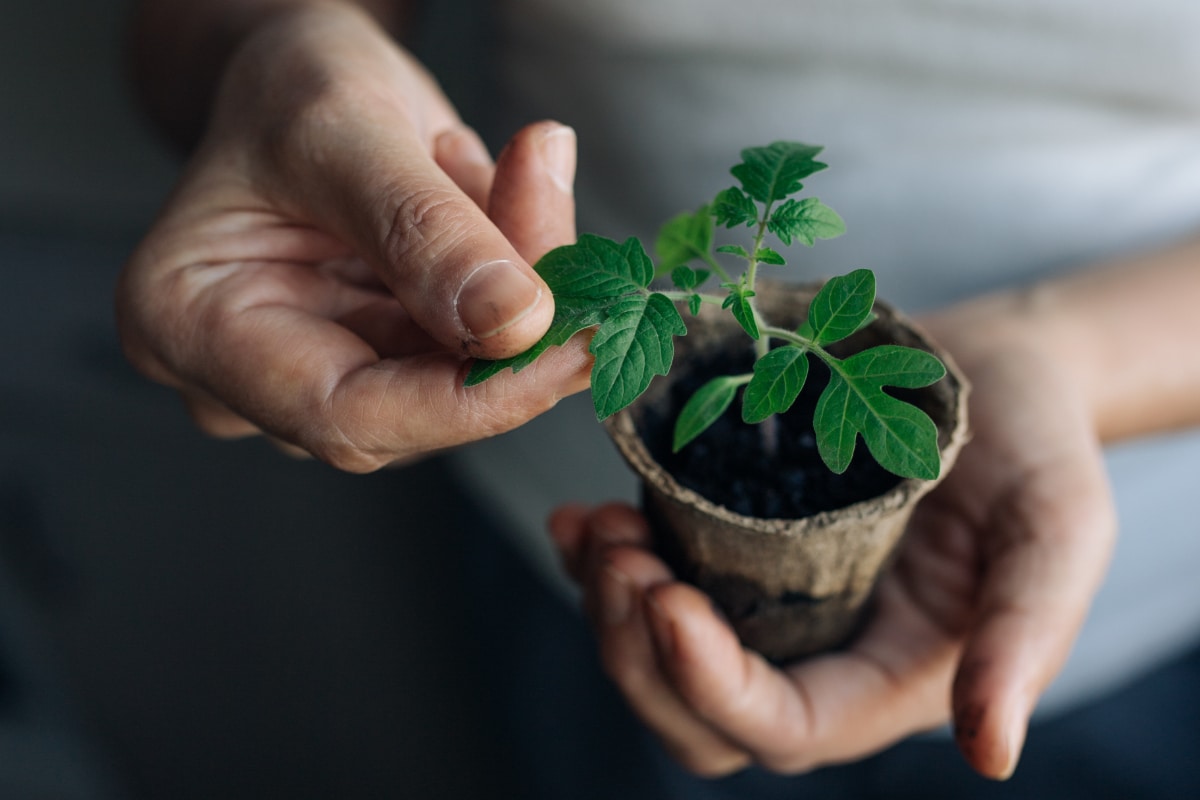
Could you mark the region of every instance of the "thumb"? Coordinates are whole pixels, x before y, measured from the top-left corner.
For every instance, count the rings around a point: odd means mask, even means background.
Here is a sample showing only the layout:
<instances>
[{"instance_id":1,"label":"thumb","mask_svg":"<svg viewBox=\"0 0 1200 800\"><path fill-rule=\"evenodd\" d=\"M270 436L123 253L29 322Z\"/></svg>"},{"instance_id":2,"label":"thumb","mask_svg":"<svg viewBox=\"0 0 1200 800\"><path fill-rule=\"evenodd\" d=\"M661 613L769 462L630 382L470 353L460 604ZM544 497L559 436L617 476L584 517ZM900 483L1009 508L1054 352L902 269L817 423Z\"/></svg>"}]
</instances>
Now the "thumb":
<instances>
[{"instance_id":1,"label":"thumb","mask_svg":"<svg viewBox=\"0 0 1200 800\"><path fill-rule=\"evenodd\" d=\"M351 123L322 127L308 135L287 138L304 142L305 153L281 161L299 168L284 171L285 191L304 200L315 220L325 221L370 264L415 321L443 345L475 357L499 358L517 354L534 344L548 328L553 316L553 299L547 286L484 211L447 175L403 115L376 109L369 116L356 115ZM432 140L453 126L433 132Z\"/></svg>"}]
</instances>

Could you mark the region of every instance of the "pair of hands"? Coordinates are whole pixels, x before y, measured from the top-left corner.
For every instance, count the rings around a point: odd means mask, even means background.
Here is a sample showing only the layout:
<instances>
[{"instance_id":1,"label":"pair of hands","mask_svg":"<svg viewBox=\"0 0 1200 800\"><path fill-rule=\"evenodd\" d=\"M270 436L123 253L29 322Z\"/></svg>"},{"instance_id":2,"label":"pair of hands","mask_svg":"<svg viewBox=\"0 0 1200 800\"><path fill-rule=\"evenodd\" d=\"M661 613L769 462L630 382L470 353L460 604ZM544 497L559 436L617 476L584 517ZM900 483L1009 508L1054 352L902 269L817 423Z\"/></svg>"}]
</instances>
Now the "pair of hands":
<instances>
[{"instance_id":1,"label":"pair of hands","mask_svg":"<svg viewBox=\"0 0 1200 800\"><path fill-rule=\"evenodd\" d=\"M157 223L132 257L118 287L118 320L127 355L147 376L178 389L200 427L217 436L268 435L287 449L310 453L345 470L364 471L515 428L587 384L590 361L582 340L556 350L516 376L508 372L467 391L461 381L470 357L510 356L534 343L551 321L554 300L528 264L550 248L573 239L574 136L560 124L542 123L518 132L495 164L422 69L360 13L330 3L272 19L242 46L227 68L206 136ZM911 733L953 720L963 753L982 774L1001 777L1013 770L1035 699L1061 666L1105 567L1114 534L1113 513L1087 404L1030 335L1031 326L1007 325L1004 310L963 308L926 321L935 338L946 341L975 387L970 409L975 436L947 481L921 504L897 562L879 588L878 615L849 650L777 669L742 648L702 594L676 580L648 548L645 521L628 507L562 508L550 523L567 567L582 584L607 670L643 719L690 769L715 776L755 763L780 771L797 771L865 756Z\"/></svg>"}]
</instances>

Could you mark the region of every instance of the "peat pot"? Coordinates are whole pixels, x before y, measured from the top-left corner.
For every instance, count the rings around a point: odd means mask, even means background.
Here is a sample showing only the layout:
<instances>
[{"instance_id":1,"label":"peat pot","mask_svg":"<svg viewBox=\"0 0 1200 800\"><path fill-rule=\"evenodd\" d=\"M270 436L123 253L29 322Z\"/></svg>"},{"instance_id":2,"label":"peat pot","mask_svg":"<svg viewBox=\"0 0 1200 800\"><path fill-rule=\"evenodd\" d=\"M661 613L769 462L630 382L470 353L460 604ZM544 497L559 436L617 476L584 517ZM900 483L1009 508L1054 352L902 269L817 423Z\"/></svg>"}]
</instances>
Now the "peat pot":
<instances>
[{"instance_id":1,"label":"peat pot","mask_svg":"<svg viewBox=\"0 0 1200 800\"><path fill-rule=\"evenodd\" d=\"M642 479L643 507L654 528L655 547L679 576L709 594L728 618L743 643L778 663L844 645L856 632L864 619L877 578L890 562L915 505L938 482L895 478L868 459L861 439L847 476L863 461L885 478L847 504L792 518L751 517L712 500L677 479L662 462L671 462L668 431L690 391L717 374L730 374L728 367L704 376L714 362L751 358L749 340L731 315L726 312L688 318L689 335L676 340L675 364L669 376L658 378L636 403L608 420L608 431L622 455ZM942 477L948 472L967 437L966 383L951 360L899 313L877 300L872 324L832 349L841 357L877 344L892 343L933 351L947 365L947 375L929 388L903 391L902 397L923 409L938 427ZM819 285L791 286L761 283L756 301L767 320L793 329L800 324ZM732 456L722 442L710 448L712 467ZM726 414L740 415L740 404L737 400ZM814 367L808 382L818 380Z\"/></svg>"}]
</instances>

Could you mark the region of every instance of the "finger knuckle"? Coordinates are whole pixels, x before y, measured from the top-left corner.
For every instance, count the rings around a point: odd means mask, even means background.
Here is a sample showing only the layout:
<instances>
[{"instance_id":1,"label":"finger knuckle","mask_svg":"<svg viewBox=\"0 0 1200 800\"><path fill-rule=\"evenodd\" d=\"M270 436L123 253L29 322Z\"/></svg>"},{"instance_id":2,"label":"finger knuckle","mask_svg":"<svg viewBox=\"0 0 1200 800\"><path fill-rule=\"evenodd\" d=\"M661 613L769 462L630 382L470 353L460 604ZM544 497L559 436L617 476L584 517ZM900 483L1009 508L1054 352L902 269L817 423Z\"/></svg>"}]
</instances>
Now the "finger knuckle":
<instances>
[{"instance_id":1,"label":"finger knuckle","mask_svg":"<svg viewBox=\"0 0 1200 800\"><path fill-rule=\"evenodd\" d=\"M390 212L382 215L389 223L383 234L383 255L389 264L399 264L418 258L427 262L434 262L463 239L461 230L462 212L460 199L450 188L438 186L405 187L402 191L392 192L383 202Z\"/></svg>"},{"instance_id":2,"label":"finger knuckle","mask_svg":"<svg viewBox=\"0 0 1200 800\"><path fill-rule=\"evenodd\" d=\"M370 406L371 397L351 384L338 383L304 417L310 421L308 427L298 439L318 459L341 471L357 474L365 474L378 470L406 456L386 446L369 421L369 414L364 410Z\"/></svg>"}]
</instances>

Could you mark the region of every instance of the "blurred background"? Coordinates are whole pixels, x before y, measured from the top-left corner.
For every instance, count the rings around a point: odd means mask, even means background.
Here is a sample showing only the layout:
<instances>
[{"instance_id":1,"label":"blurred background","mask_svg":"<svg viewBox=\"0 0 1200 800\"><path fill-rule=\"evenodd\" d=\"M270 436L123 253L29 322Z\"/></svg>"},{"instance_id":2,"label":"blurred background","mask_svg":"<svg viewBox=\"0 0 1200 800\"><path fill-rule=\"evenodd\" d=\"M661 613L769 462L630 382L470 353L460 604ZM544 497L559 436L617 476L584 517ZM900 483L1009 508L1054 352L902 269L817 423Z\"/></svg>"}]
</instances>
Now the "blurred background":
<instances>
[{"instance_id":1,"label":"blurred background","mask_svg":"<svg viewBox=\"0 0 1200 800\"><path fill-rule=\"evenodd\" d=\"M489 731L486 691L468 679L482 653L452 580L460 568L453 546L429 547L424 536L396 536L395 525L445 539L457 535L447 522L439 463L356 479L282 457L260 441L216 443L195 432L173 393L142 380L123 362L111 323L112 286L120 268L170 186L178 164L142 121L123 80L121 45L130 4L121 0L7 0L0 26L0 489L0 797L27 800L44 798L387 797L471 797L504 794L504 747ZM455 78L465 50L459 49L448 70L447 87L468 110L477 99ZM430 26L436 32L448 15L470 24L459 3L440 3Z\"/></svg>"}]
</instances>

